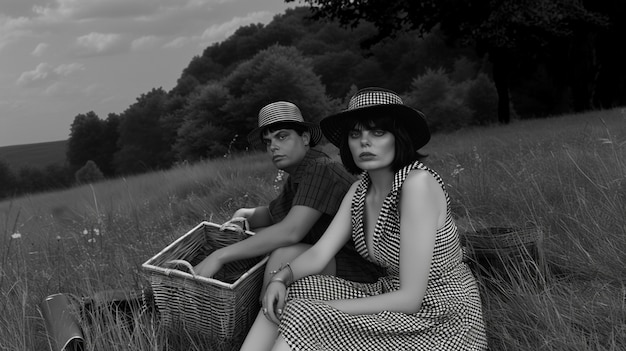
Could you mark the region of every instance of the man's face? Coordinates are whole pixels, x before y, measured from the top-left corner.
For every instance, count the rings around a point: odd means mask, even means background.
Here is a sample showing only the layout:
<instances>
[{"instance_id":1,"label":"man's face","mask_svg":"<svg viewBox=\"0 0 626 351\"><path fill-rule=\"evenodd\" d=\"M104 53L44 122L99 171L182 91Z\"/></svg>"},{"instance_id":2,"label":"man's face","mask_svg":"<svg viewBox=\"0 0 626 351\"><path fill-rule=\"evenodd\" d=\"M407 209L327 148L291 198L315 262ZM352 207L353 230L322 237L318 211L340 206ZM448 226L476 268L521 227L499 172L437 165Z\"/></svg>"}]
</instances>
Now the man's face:
<instances>
[{"instance_id":1,"label":"man's face","mask_svg":"<svg viewBox=\"0 0 626 351\"><path fill-rule=\"evenodd\" d=\"M281 129L271 132L267 131L263 134L262 138L267 150L271 157L273 162L276 167L289 173L297 167L303 159L309 147L310 134L307 131L300 135L293 129Z\"/></svg>"}]
</instances>

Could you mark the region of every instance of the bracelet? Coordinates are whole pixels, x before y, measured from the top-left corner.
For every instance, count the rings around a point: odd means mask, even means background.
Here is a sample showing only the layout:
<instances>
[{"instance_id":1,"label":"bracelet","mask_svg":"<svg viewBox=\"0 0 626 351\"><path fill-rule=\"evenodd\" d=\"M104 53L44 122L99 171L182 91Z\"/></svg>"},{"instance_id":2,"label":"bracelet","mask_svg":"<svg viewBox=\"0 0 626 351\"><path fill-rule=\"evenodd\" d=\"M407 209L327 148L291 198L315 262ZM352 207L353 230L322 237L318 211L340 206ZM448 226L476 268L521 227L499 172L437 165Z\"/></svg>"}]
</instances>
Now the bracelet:
<instances>
[{"instance_id":1,"label":"bracelet","mask_svg":"<svg viewBox=\"0 0 626 351\"><path fill-rule=\"evenodd\" d=\"M288 286L286 281L280 278L272 278L268 284L268 285L275 282L277 283L281 283L282 284L287 288Z\"/></svg>"},{"instance_id":2,"label":"bracelet","mask_svg":"<svg viewBox=\"0 0 626 351\"><path fill-rule=\"evenodd\" d=\"M293 276L293 272L289 263L288 263L284 265L279 269L280 270L270 272L271 277L270 283L273 282L279 282L286 286L287 288L292 283L294 279ZM283 278L275 276L277 273L283 271L284 269L288 269L289 270L287 278Z\"/></svg>"}]
</instances>

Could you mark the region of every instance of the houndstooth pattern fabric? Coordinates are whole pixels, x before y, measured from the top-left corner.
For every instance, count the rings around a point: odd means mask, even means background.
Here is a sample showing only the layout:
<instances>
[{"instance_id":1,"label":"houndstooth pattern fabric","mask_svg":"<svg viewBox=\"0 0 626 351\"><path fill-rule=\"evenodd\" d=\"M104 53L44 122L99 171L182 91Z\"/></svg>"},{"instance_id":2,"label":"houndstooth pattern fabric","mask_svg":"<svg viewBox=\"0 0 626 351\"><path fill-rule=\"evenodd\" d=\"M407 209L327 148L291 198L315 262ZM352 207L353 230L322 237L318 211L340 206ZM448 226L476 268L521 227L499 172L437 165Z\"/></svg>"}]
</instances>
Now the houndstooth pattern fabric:
<instances>
[{"instance_id":1,"label":"houndstooth pattern fabric","mask_svg":"<svg viewBox=\"0 0 626 351\"><path fill-rule=\"evenodd\" d=\"M349 110L370 106L378 105L393 104L403 104L402 99L397 95L389 91L379 89L377 90L367 90L355 95L349 102L348 109Z\"/></svg>"},{"instance_id":2,"label":"houndstooth pattern fabric","mask_svg":"<svg viewBox=\"0 0 626 351\"><path fill-rule=\"evenodd\" d=\"M279 329L285 339L293 350L485 350L487 346L480 297L476 282L467 265L463 262L456 226L451 216L450 201L443 182L436 173L418 161L395 174L392 190L385 200L375 227L372 258L387 268L387 275L372 284L351 282L334 276L310 276L299 280L290 286L287 304L283 313ZM324 301L372 296L396 290L400 288L399 269L400 232L398 210L401 187L409 172L416 169L426 170L435 177L444 191L448 207L445 225L437 230L435 245L427 289L420 310L413 314L386 311L369 315L350 315L329 306ZM353 240L358 251L365 259L372 260L366 247L363 223L365 196L370 183L369 177L365 173L352 200Z\"/></svg>"}]
</instances>

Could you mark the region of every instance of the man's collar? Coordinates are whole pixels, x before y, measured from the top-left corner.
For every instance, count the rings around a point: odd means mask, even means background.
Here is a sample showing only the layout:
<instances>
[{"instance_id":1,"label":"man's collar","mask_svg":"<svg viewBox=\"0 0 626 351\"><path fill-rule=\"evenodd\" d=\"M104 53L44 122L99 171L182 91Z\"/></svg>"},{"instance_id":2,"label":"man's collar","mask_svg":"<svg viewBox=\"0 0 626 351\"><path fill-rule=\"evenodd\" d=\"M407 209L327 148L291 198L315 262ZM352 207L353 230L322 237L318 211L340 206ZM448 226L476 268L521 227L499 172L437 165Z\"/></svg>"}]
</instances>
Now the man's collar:
<instances>
[{"instance_id":1,"label":"man's collar","mask_svg":"<svg viewBox=\"0 0 626 351\"><path fill-rule=\"evenodd\" d=\"M294 173L290 175L293 181L297 183L301 180L304 175L306 170L311 163L315 162L316 159L323 158L329 158L329 156L323 152L314 148L310 148L305 155L305 156L296 169Z\"/></svg>"}]
</instances>

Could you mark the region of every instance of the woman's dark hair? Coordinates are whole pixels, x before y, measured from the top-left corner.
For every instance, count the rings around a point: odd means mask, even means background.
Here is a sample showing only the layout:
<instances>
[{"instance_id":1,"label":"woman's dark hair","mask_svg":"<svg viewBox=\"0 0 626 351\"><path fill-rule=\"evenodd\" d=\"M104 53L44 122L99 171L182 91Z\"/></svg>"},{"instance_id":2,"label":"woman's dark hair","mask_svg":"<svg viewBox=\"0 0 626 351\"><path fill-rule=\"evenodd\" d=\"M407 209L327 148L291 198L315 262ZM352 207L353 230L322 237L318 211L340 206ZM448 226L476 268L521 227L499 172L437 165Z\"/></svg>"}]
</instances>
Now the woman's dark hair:
<instances>
[{"instance_id":1,"label":"woman's dark hair","mask_svg":"<svg viewBox=\"0 0 626 351\"><path fill-rule=\"evenodd\" d=\"M263 145L263 138L266 133L272 133L279 130L284 129L289 129L294 130L300 137L305 132L310 132L310 130L305 126L301 124L292 122L278 122L270 125L261 132L259 136ZM315 142L312 137L310 139L309 144L310 148L315 146Z\"/></svg>"},{"instance_id":2,"label":"woman's dark hair","mask_svg":"<svg viewBox=\"0 0 626 351\"><path fill-rule=\"evenodd\" d=\"M355 129L370 129L368 130L379 129L384 130L394 135L395 139L395 156L391 166L395 173L402 168L416 161L424 159L427 155L419 153L415 148L407 128L400 118L378 117L373 117L353 121L352 123L348 123L341 133L342 137L341 143L339 149L342 162L347 171L353 174L358 174L363 171L355 163L348 144L348 131Z\"/></svg>"}]
</instances>

